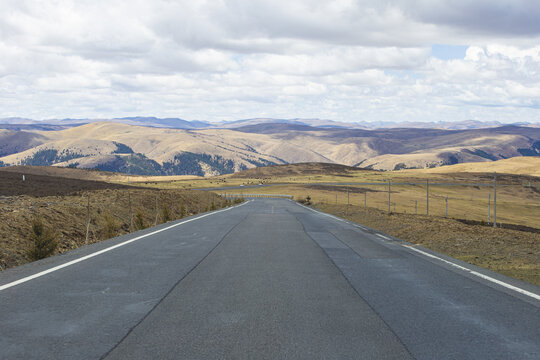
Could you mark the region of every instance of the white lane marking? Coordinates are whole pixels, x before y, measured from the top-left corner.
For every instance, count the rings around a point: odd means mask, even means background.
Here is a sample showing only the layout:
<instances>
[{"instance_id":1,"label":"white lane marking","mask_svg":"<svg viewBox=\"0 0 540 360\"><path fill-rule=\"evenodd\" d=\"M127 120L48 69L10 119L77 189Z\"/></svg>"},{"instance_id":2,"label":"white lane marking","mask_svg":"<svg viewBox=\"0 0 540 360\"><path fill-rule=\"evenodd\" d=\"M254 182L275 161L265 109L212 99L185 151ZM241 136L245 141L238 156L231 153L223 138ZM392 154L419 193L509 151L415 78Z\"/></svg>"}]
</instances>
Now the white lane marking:
<instances>
[{"instance_id":1,"label":"white lane marking","mask_svg":"<svg viewBox=\"0 0 540 360\"><path fill-rule=\"evenodd\" d=\"M32 280L61 269L83 261L102 254L115 249L126 245L144 238L170 229L189 222L201 219L205 217L229 210L235 208L237 208L250 202L251 200L237 206L212 212L207 214L202 215L196 218L189 219L173 225L160 229L144 235L139 236L121 243L112 246L82 257L57 266L51 268L40 272L0 286L0 291L4 290L23 283Z\"/></svg>"},{"instance_id":2,"label":"white lane marking","mask_svg":"<svg viewBox=\"0 0 540 360\"><path fill-rule=\"evenodd\" d=\"M377 233L376 234L376 235L386 240L387 240L391 241L392 239L384 235Z\"/></svg>"},{"instance_id":3,"label":"white lane marking","mask_svg":"<svg viewBox=\"0 0 540 360\"><path fill-rule=\"evenodd\" d=\"M439 257L418 249L412 246L408 245L402 245L405 247L412 250L417 252L425 256L436 259L449 265L476 276L504 287L533 298L540 301L540 295L533 293L515 286L483 274L452 262Z\"/></svg>"},{"instance_id":4,"label":"white lane marking","mask_svg":"<svg viewBox=\"0 0 540 360\"><path fill-rule=\"evenodd\" d=\"M530 297L537 300L540 300L540 295L536 294L507 283L475 271L459 265L447 260L441 258L418 249L412 246L408 245L401 245L407 248L432 258L437 259L452 266L469 273L470 274L481 278L522 294ZM296 203L296 204L312 211L335 219L344 222L348 222L335 216L318 211L300 204ZM376 234L382 237L384 235Z\"/></svg>"},{"instance_id":5,"label":"white lane marking","mask_svg":"<svg viewBox=\"0 0 540 360\"><path fill-rule=\"evenodd\" d=\"M304 205L300 204L296 202L296 204L302 207L317 213L334 219L342 222L348 223L348 221L344 219L337 217L333 215L318 211L314 209L308 207Z\"/></svg>"}]
</instances>

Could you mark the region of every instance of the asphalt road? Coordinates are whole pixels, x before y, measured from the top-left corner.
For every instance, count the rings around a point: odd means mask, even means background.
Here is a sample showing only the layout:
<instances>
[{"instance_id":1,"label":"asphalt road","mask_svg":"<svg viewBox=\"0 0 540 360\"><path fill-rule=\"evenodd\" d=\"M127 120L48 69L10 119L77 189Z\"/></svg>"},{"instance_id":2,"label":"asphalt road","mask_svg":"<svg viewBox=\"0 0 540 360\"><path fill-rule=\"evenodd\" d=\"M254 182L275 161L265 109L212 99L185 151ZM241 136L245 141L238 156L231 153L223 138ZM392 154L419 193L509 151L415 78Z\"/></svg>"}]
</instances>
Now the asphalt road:
<instances>
[{"instance_id":1,"label":"asphalt road","mask_svg":"<svg viewBox=\"0 0 540 360\"><path fill-rule=\"evenodd\" d=\"M0 273L0 359L351 359L540 359L540 288L477 268L375 232L369 229L302 207L289 200L258 199L234 208L197 216L100 243Z\"/></svg>"}]
</instances>

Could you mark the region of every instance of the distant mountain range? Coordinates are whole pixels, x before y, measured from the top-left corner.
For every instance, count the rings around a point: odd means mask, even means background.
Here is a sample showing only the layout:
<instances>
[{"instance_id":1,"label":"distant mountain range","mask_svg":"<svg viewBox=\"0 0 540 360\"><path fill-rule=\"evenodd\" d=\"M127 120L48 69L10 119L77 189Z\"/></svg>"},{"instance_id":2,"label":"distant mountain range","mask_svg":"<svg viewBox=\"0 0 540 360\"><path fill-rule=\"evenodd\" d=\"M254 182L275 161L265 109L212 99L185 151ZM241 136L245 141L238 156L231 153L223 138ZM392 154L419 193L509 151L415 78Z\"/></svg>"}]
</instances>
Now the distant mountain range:
<instances>
[{"instance_id":1,"label":"distant mountain range","mask_svg":"<svg viewBox=\"0 0 540 360\"><path fill-rule=\"evenodd\" d=\"M483 162L519 156L540 156L540 128L511 125L476 129L391 128L371 129L344 127L339 123L300 119L271 122L267 119L253 119L227 123L230 128L210 126L203 128L180 129L156 125L159 121L166 120L166 124L181 124L169 119L159 119L154 121L155 126L141 126L122 123L143 120L136 118L113 122L96 122L74 125L68 121L50 125L30 123L22 124L5 124L4 129L0 129L0 166L19 165L48 165L68 167L89 168L143 175L197 175L204 176L230 173L250 168L278 164L309 162L335 163L381 170L390 170L412 168L430 168L446 165L469 162Z\"/></svg>"},{"instance_id":2,"label":"distant mountain range","mask_svg":"<svg viewBox=\"0 0 540 360\"><path fill-rule=\"evenodd\" d=\"M0 118L0 128L15 130L55 130L97 122L111 122L142 126L181 129L207 129L211 128L230 129L252 125L269 124L279 124L302 125L320 128L372 129L393 128L430 128L456 130L488 128L506 125L531 126L540 126L537 124L525 123L525 122L506 124L496 121L483 121L471 120L452 122L342 122L330 120L314 119L303 119L299 118L293 119L257 118L232 121L209 122L194 120L190 121L179 118L133 117L129 117L105 119L55 119L37 120L15 117L9 118Z\"/></svg>"}]
</instances>

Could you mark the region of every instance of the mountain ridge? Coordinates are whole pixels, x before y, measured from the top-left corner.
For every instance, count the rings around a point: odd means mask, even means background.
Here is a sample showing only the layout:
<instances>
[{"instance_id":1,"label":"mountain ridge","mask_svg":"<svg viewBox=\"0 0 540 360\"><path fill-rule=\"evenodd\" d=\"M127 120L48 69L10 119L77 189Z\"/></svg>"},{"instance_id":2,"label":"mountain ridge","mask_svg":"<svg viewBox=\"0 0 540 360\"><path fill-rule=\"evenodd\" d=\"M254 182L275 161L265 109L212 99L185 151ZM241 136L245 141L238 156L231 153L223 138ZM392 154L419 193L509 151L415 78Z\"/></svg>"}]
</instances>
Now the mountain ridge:
<instances>
[{"instance_id":1,"label":"mountain ridge","mask_svg":"<svg viewBox=\"0 0 540 360\"><path fill-rule=\"evenodd\" d=\"M187 175L208 176L236 172L255 167L292 163L309 162L335 163L378 170L389 170L415 168L429 168L467 162L484 162L518 156L538 156L540 152L540 128L507 125L495 128L463 130L400 128L368 130L334 127L324 128L283 122L255 124L229 129L178 129L149 127L112 122L95 122L56 130L0 130L0 166L13 165L47 165L97 169L143 175Z\"/></svg>"},{"instance_id":2,"label":"mountain ridge","mask_svg":"<svg viewBox=\"0 0 540 360\"><path fill-rule=\"evenodd\" d=\"M460 130L499 127L506 125L517 125L535 127L540 126L538 123L516 122L507 124L497 121L485 121L475 120L420 122L395 122L389 121L369 122L365 121L349 122L312 118L292 118L288 119L272 118L254 118L213 122L197 120L187 120L175 117L160 118L153 116L130 116L128 117L96 118L79 118L47 119L39 120L17 117L0 118L0 129L17 126L24 126L28 129L40 127L58 127L74 127L89 123L102 122L114 122L126 124L153 127L181 129L204 129L208 128L229 129L251 125L268 124L278 124L305 125L320 128L369 129L414 128Z\"/></svg>"}]
</instances>

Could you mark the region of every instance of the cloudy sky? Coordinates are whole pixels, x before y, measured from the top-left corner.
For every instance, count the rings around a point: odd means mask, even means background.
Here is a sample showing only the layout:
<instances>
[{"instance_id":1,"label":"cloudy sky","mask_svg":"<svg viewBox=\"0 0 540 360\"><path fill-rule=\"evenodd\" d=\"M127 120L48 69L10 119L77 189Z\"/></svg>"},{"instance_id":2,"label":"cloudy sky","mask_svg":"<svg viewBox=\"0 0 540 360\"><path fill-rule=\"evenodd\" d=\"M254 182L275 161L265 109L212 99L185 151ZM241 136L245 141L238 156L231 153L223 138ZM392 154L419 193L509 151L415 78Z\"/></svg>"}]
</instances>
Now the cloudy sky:
<instances>
[{"instance_id":1,"label":"cloudy sky","mask_svg":"<svg viewBox=\"0 0 540 360\"><path fill-rule=\"evenodd\" d=\"M540 122L540 6L537 0L376 0L372 1L260 0L147 0L76 0L0 0L0 117L57 118L101 118L140 115L216 121L258 117L291 118L321 118L342 121L428 121L494 120Z\"/></svg>"}]
</instances>

